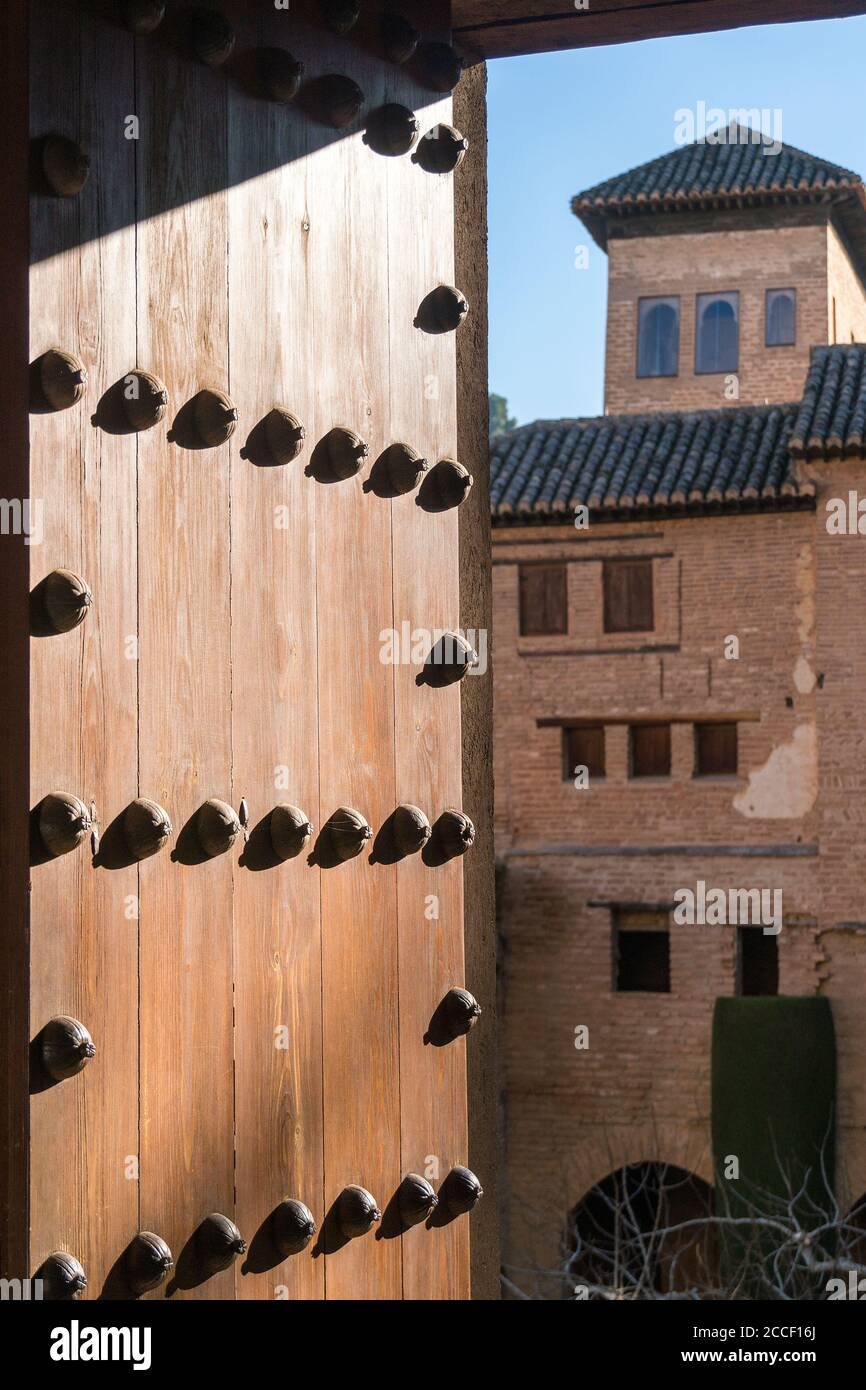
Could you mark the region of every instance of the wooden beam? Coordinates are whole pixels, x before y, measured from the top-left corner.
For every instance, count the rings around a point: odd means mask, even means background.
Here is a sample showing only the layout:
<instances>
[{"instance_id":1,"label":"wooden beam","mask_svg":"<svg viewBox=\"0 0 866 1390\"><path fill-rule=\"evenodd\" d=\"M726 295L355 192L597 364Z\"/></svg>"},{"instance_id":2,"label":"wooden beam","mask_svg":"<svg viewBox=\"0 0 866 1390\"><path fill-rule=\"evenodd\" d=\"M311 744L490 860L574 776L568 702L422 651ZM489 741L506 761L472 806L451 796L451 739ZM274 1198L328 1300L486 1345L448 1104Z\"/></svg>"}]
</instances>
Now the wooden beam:
<instances>
[{"instance_id":1,"label":"wooden beam","mask_svg":"<svg viewBox=\"0 0 866 1390\"><path fill-rule=\"evenodd\" d=\"M132 42L119 25L103 31L65 0L42 0L30 10L30 127L33 140L56 128L80 139L90 158L90 177L77 198L56 199L34 194L30 201L31 270L30 359L57 344L81 357L88 376L79 407L30 417L30 492L44 499L43 544L30 550L30 586L61 565L84 577L93 592L93 610L79 628L32 642L30 674L31 806L52 790L73 792L96 810L109 849L111 824L137 792L137 665L126 653L137 635L136 439L92 426L105 387L123 377L136 362L135 286L136 266L134 142L117 139L127 113L136 110ZM136 866L93 862L86 847L32 867L30 902L30 1035L33 1039L52 1016L71 1015L89 1028L98 1058L71 1086L34 1086L30 1104L30 1273L54 1250L65 1249L82 1261L92 1298L107 1287L111 1269L139 1226L139 1184L129 1177L139 1141L138 926L134 905L140 893ZM77 1161L57 1163L59 1142Z\"/></svg>"},{"instance_id":2,"label":"wooden beam","mask_svg":"<svg viewBox=\"0 0 866 1390\"><path fill-rule=\"evenodd\" d=\"M829 18L826 0L592 0L587 10L576 10L564 0L453 0L455 40L470 57L489 58L636 41L644 39L757 25ZM866 13L866 0L835 0L831 17L840 18Z\"/></svg>"},{"instance_id":3,"label":"wooden beam","mask_svg":"<svg viewBox=\"0 0 866 1390\"><path fill-rule=\"evenodd\" d=\"M29 647L28 597L31 551L25 537L10 530L0 536L0 586L5 600L0 653L3 665L0 707L0 880L3 885L3 928L0 934L0 1053L4 1059L0 1074L0 1278L28 1277L28 1152L29 846ZM0 116L7 144L0 174L0 190L4 212L4 234L0 241L0 291L4 308L4 328L0 344L0 410L5 425L0 480L0 495L10 503L29 498L28 425L28 262L29 258L27 12L23 3L13 3L0 12Z\"/></svg>"},{"instance_id":4,"label":"wooden beam","mask_svg":"<svg viewBox=\"0 0 866 1390\"><path fill-rule=\"evenodd\" d=\"M483 1005L483 1027L476 1028L467 1049L469 1166L482 1178L486 1197L472 1217L471 1264L472 1298L488 1302L500 1298L499 1214L497 1193L499 1080L498 1075L492 753L493 718L492 670L485 677L468 679L461 686L463 792L462 805L476 825L476 845L464 862L465 985ZM456 282L469 299L473 310L457 337L457 456L475 477L474 488L459 509L460 620L463 630L492 630L491 522L489 500L488 388L487 169L486 68L481 64L465 74L454 95L454 122L470 142L469 152L454 177Z\"/></svg>"}]
</instances>

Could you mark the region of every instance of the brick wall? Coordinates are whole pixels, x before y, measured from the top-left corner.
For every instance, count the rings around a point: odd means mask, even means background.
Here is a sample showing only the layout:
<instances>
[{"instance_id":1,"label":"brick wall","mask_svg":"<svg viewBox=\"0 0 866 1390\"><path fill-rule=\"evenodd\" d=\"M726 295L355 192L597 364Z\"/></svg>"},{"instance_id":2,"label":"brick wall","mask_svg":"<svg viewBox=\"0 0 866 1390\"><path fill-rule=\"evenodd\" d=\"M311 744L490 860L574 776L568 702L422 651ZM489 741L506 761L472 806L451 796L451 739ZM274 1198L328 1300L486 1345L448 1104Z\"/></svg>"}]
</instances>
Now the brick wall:
<instances>
[{"instance_id":1,"label":"brick wall","mask_svg":"<svg viewBox=\"0 0 866 1390\"><path fill-rule=\"evenodd\" d=\"M866 588L866 535L830 535L826 529L828 499L848 497L850 490L866 498L863 461L838 462L809 465L809 473L819 481L816 521L817 668L825 672L824 688L818 695L819 726L820 902L826 982L822 989L832 998L839 1043L840 1118L844 1137L841 1152L846 1189L859 1194L866 1188L866 1108L864 1101L866 1022L866 895L863 890L866 840L866 619L863 598Z\"/></svg>"},{"instance_id":2,"label":"brick wall","mask_svg":"<svg viewBox=\"0 0 866 1390\"><path fill-rule=\"evenodd\" d=\"M796 729L813 729L815 716L813 514L804 512L594 526L580 538L570 529L495 531L494 551L495 726L498 734L495 773L502 844L590 843L656 843L660 815L670 840L740 844L773 843L790 837L790 804L799 804L803 788L790 788L775 818L756 819L733 802L772 785L772 774L760 773L775 749L791 745L804 765L803 781L815 782L814 760L808 757L809 738ZM604 634L601 583L602 561L620 556L653 556L655 631L637 634ZM540 558L567 560L571 631L566 637L520 637L517 594L519 562ZM745 776L735 785L693 780L692 727L695 717L739 715L740 767L754 773L754 787ZM562 779L562 731L536 721L557 718L608 720L606 780L583 795ZM677 720L672 733L673 783L645 785L628 782L626 726L610 722L631 717ZM815 816L807 813L798 829L805 841L817 832ZM725 658L725 637L739 637L740 659Z\"/></svg>"},{"instance_id":3,"label":"brick wall","mask_svg":"<svg viewBox=\"0 0 866 1390\"><path fill-rule=\"evenodd\" d=\"M739 220L735 214L680 223L679 217L647 219L648 234L612 238L608 243L609 277L605 403L606 413L677 409L719 408L732 405L799 400L808 366L810 346L828 341L828 228L826 219L779 226L765 213L758 222L753 214ZM726 376L695 374L695 326L697 294L735 291L740 294L740 344L737 398ZM679 374L675 377L638 378L636 373L638 299L643 296L680 296ZM788 288L797 289L797 338L794 346L765 348L765 291ZM833 232L833 262L840 303L839 314L846 324L856 318L855 304L866 313L863 290L844 261Z\"/></svg>"},{"instance_id":4,"label":"brick wall","mask_svg":"<svg viewBox=\"0 0 866 1390\"><path fill-rule=\"evenodd\" d=\"M866 342L866 299L862 284L855 271L845 245L832 223L827 229L828 253L828 343Z\"/></svg>"},{"instance_id":5,"label":"brick wall","mask_svg":"<svg viewBox=\"0 0 866 1390\"><path fill-rule=\"evenodd\" d=\"M866 536L835 537L826 532L824 502L862 481L862 465L824 465L817 511L595 525L581 535L565 527L494 530L495 769L498 855L500 859L506 1155L505 1260L523 1269L553 1270L566 1214L596 1181L623 1163L654 1159L679 1164L711 1182L709 1070L713 1000L735 991L736 928L671 924L671 994L616 994L612 982L612 903L671 904L677 888L707 886L781 889L785 921L779 940L780 993L830 996L839 1046L839 1191L844 1202L866 1191L866 1119L863 1004L866 993L866 910L861 887L861 855L866 836L866 605ZM624 639L602 633L600 563L617 555L653 555L657 630ZM517 563L540 558L569 561L569 636L524 639L518 632ZM580 791L563 779L561 731L537 721L568 717L606 719L606 778ZM693 778L693 721L715 715L739 717L739 776L718 781ZM674 719L671 779L643 783L628 779L627 719ZM525 1286L552 1293L553 1280L521 1274ZM576 1050L574 1029L589 1026L589 1050ZM739 637L739 660L725 660L725 638Z\"/></svg>"}]
</instances>

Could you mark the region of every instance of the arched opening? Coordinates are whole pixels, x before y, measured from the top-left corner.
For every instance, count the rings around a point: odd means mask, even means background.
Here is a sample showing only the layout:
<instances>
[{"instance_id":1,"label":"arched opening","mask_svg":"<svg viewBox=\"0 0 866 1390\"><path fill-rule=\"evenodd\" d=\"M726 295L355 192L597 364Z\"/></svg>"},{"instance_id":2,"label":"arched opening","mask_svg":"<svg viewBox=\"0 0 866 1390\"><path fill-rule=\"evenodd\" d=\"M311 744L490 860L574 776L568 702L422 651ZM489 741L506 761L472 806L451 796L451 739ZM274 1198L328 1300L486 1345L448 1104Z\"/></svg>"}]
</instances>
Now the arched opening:
<instances>
[{"instance_id":1,"label":"arched opening","mask_svg":"<svg viewBox=\"0 0 866 1390\"><path fill-rule=\"evenodd\" d=\"M566 1234L566 1270L571 1287L586 1286L589 1299L645 1299L693 1289L706 1292L714 1286L717 1257L713 1229L706 1221L713 1213L713 1189L698 1176L680 1167L656 1161L630 1163L612 1172L593 1187L570 1213Z\"/></svg>"},{"instance_id":2,"label":"arched opening","mask_svg":"<svg viewBox=\"0 0 866 1390\"><path fill-rule=\"evenodd\" d=\"M794 290L768 290L766 297L766 346L794 345L796 339L796 295Z\"/></svg>"},{"instance_id":3,"label":"arched opening","mask_svg":"<svg viewBox=\"0 0 866 1390\"><path fill-rule=\"evenodd\" d=\"M696 373L736 372L738 365L738 293L727 294L698 296L697 316L698 320L697 335Z\"/></svg>"},{"instance_id":4,"label":"arched opening","mask_svg":"<svg viewBox=\"0 0 866 1390\"><path fill-rule=\"evenodd\" d=\"M641 301L639 317L638 377L676 376L678 367L679 325L679 305L676 299Z\"/></svg>"}]
</instances>

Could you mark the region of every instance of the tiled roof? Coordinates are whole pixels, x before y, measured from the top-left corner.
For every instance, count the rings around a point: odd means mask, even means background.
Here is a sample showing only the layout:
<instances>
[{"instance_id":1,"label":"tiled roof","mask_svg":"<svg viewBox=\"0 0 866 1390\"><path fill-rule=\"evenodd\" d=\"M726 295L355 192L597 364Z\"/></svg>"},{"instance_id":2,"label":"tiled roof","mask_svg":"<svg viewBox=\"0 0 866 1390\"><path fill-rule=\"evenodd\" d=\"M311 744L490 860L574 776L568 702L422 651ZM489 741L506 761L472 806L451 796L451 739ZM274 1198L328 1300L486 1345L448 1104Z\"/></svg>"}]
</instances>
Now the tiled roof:
<instances>
[{"instance_id":1,"label":"tiled roof","mask_svg":"<svg viewBox=\"0 0 866 1390\"><path fill-rule=\"evenodd\" d=\"M774 154L764 143L752 143L752 132L748 127L728 126L724 143L711 143L708 138L670 152L575 195L571 207L602 247L606 245L606 224L610 217L644 212L665 211L780 201L813 201L836 193L849 200L853 194L862 207L864 196L863 180L857 173L787 145Z\"/></svg>"},{"instance_id":2,"label":"tiled roof","mask_svg":"<svg viewBox=\"0 0 866 1390\"><path fill-rule=\"evenodd\" d=\"M610 518L644 512L700 512L813 504L814 486L794 478L789 442L800 407L797 403L771 406L749 406L724 410L611 416L580 420L540 421L491 438L491 511L499 521L567 517L581 504Z\"/></svg>"},{"instance_id":3,"label":"tiled roof","mask_svg":"<svg viewBox=\"0 0 866 1390\"><path fill-rule=\"evenodd\" d=\"M843 454L863 457L866 453L866 344L813 347L802 402L795 420L790 446L795 457L827 458Z\"/></svg>"}]
</instances>

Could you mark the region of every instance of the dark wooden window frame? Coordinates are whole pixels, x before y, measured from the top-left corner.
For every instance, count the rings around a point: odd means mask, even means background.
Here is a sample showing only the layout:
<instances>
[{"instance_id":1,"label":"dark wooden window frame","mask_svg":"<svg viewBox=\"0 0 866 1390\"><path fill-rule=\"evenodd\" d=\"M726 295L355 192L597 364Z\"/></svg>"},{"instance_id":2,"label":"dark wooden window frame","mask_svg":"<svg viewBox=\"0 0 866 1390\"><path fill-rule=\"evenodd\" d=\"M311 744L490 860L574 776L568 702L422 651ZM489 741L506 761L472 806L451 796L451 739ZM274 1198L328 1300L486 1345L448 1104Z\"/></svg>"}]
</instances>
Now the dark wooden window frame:
<instances>
[{"instance_id":1,"label":"dark wooden window frame","mask_svg":"<svg viewBox=\"0 0 866 1390\"><path fill-rule=\"evenodd\" d=\"M574 767L580 765L587 766L591 781L603 780L606 776L605 763L605 726L601 723L577 723L562 725L562 745L563 781L570 782L574 779ZM595 737L600 746L600 756L595 762L595 766L584 756L579 756L572 751L571 745L573 740L581 735Z\"/></svg>"},{"instance_id":2,"label":"dark wooden window frame","mask_svg":"<svg viewBox=\"0 0 866 1390\"><path fill-rule=\"evenodd\" d=\"M636 723L629 725L629 780L665 780L670 778L672 762L671 735L672 726L670 721ZM667 730L667 762L665 771L636 771L640 755L636 752L636 744L647 738L649 731Z\"/></svg>"},{"instance_id":3,"label":"dark wooden window frame","mask_svg":"<svg viewBox=\"0 0 866 1390\"><path fill-rule=\"evenodd\" d=\"M696 722L694 726L694 763L693 778L702 780L718 778L728 780L736 779L738 775L738 724L732 720L707 720ZM708 739L706 744L703 737L709 730L724 730L726 735L732 730L733 736L733 758L727 766L711 765L714 761L718 764L723 761L717 750L715 759ZM730 753L729 747L725 752Z\"/></svg>"},{"instance_id":4,"label":"dark wooden window frame","mask_svg":"<svg viewBox=\"0 0 866 1390\"><path fill-rule=\"evenodd\" d=\"M605 634L655 632L654 571L652 559L645 557L611 558L603 561L603 625ZM641 571L648 574L648 582L642 594L632 580L630 589L619 592L625 594L623 600L616 594L615 579L629 573L633 575ZM626 613L621 618L616 610L622 600Z\"/></svg>"},{"instance_id":5,"label":"dark wooden window frame","mask_svg":"<svg viewBox=\"0 0 866 1390\"><path fill-rule=\"evenodd\" d=\"M568 566L566 561L546 563L518 563L519 635L523 637L563 635L568 634ZM545 591L540 606L544 613L540 623L532 608L533 604L538 604L537 594L530 597L527 591L532 580L536 582L541 578L545 578ZM557 577L555 586L550 582L553 575Z\"/></svg>"}]
</instances>

